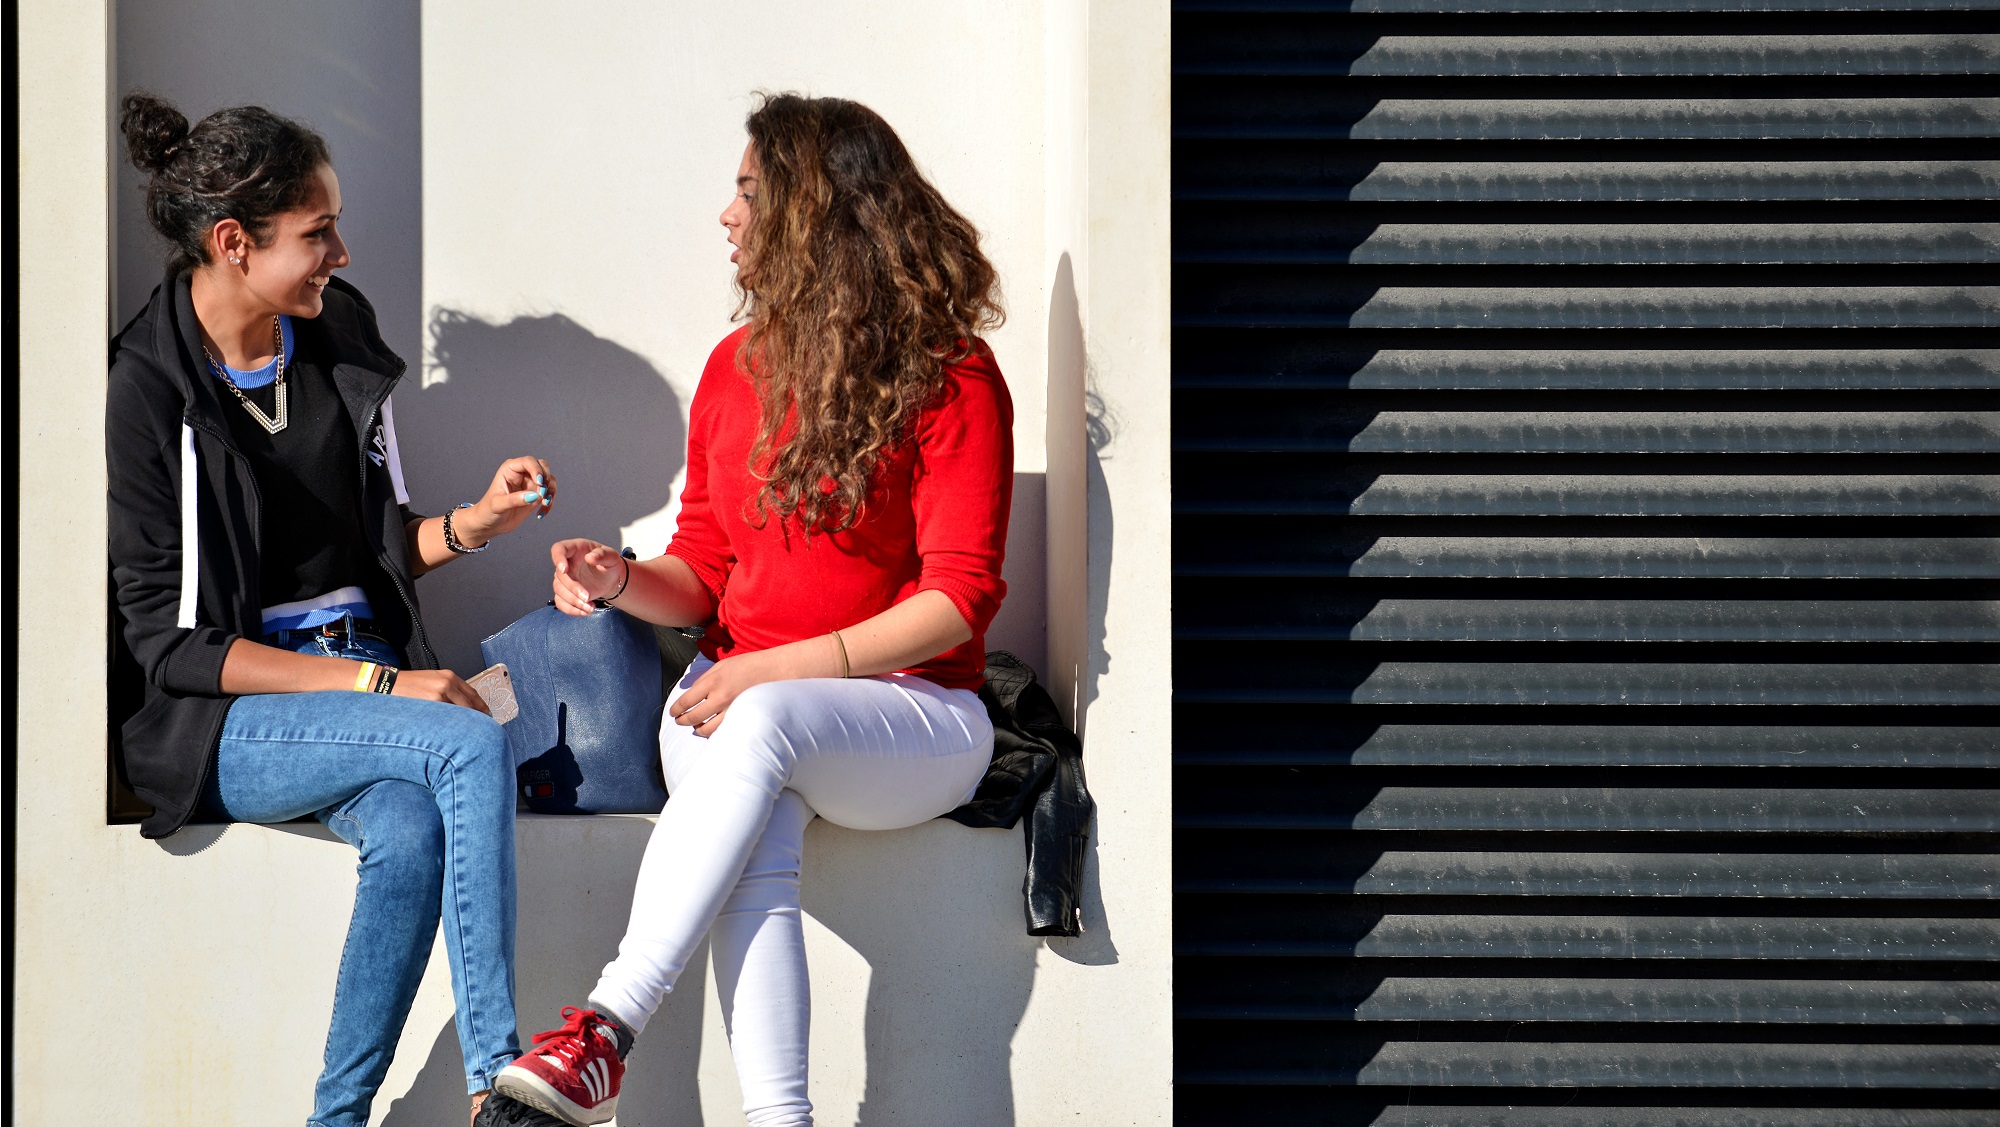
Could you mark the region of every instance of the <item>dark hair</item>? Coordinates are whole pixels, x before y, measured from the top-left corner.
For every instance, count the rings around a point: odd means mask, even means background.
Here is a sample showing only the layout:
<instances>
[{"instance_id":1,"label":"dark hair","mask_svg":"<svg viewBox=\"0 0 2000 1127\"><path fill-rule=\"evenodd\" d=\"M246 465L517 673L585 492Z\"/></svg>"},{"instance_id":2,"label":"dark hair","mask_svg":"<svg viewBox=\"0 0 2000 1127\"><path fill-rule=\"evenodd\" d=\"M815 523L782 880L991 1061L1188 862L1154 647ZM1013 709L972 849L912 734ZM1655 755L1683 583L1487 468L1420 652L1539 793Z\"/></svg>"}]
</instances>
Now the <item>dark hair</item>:
<instances>
[{"instance_id":1,"label":"dark hair","mask_svg":"<svg viewBox=\"0 0 2000 1127\"><path fill-rule=\"evenodd\" d=\"M171 246L170 262L179 269L208 262L207 239L215 224L226 218L235 218L258 246L268 241L273 216L302 205L313 189L318 168L331 162L326 142L313 130L261 107L245 106L217 110L190 128L186 117L166 100L146 92L131 92L121 100L120 125L132 164L150 175L145 198L148 219Z\"/></svg>"},{"instance_id":2,"label":"dark hair","mask_svg":"<svg viewBox=\"0 0 2000 1127\"><path fill-rule=\"evenodd\" d=\"M978 232L922 175L893 129L876 112L852 100L765 95L746 123L761 168L737 283L750 328L739 358L757 377L762 423L751 453L751 469L762 481L756 509L800 519L806 529L841 530L859 521L873 470L886 450L907 436L919 413L944 390L946 366L968 358L979 333L1002 322L997 273L979 249Z\"/></svg>"}]
</instances>

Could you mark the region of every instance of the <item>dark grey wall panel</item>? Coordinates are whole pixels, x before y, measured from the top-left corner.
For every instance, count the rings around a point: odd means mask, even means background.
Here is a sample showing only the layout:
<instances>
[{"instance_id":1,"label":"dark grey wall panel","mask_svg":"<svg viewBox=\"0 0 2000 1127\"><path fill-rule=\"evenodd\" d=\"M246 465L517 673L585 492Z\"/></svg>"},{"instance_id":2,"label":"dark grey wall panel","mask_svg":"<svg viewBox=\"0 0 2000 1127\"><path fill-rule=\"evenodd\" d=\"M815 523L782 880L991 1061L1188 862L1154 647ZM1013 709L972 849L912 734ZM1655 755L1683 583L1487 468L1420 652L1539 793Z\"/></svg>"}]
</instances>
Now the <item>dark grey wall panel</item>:
<instances>
[{"instance_id":1,"label":"dark grey wall panel","mask_svg":"<svg viewBox=\"0 0 2000 1127\"><path fill-rule=\"evenodd\" d=\"M1374 960L1703 960L1709 962L1773 960L1966 962L1985 959L2000 940L2000 923L1990 920L1951 918L1858 919L1843 917L1611 916L1435 914L1370 916L1363 926L1313 928L1314 915L1279 897L1234 897L1242 914L1231 916L1227 926L1192 926L1176 938L1182 956L1335 957ZM1183 989L1204 996L1212 980L1225 980L1239 968L1255 973L1259 963L1189 963L1202 973L1183 978ZM1319 972L1333 978L1349 972L1345 967ZM1786 972L1802 976L1809 968L1794 968ZM1972 984L1990 990L1991 981Z\"/></svg>"},{"instance_id":2,"label":"dark grey wall panel","mask_svg":"<svg viewBox=\"0 0 2000 1127\"><path fill-rule=\"evenodd\" d=\"M1194 738L1176 750L1176 762L1185 766L1208 765L1520 767L1773 767L2000 768L2000 733L1989 727L1862 725L1544 724L1531 721L1511 723L1398 723L1338 726L1298 713L1269 716L1255 729L1255 741ZM1919 775L1905 784L1923 786Z\"/></svg>"},{"instance_id":3,"label":"dark grey wall panel","mask_svg":"<svg viewBox=\"0 0 2000 1127\"><path fill-rule=\"evenodd\" d=\"M1249 27L1224 18L1201 28L1203 33L1183 45L1176 67L1180 73L1216 73L1405 76L1742 75L1955 74L2000 73L2000 35L1805 35L1675 36L1591 35L1565 36L1355 35L1308 17L1287 28L1270 21Z\"/></svg>"},{"instance_id":4,"label":"dark grey wall panel","mask_svg":"<svg viewBox=\"0 0 2000 1127\"><path fill-rule=\"evenodd\" d=\"M1267 333L1240 339L1187 341L1175 378L1177 387L1258 388L1322 387L1379 390L1445 389L1499 391L1568 390L1863 390L2000 389L2000 350L1919 348L1679 349L1343 348L1328 340ZM1197 441L1199 432L1177 434L1178 442Z\"/></svg>"},{"instance_id":5,"label":"dark grey wall panel","mask_svg":"<svg viewBox=\"0 0 2000 1127\"><path fill-rule=\"evenodd\" d=\"M1642 264L1986 263L2000 251L2000 224L1964 223L1851 224L1828 223L1686 224L1385 224L1338 222L1314 204L1273 205L1248 211L1232 200L1205 205L1185 204L1177 215L1187 227L1179 248L1180 261L1254 264L1341 262L1371 265L1488 264L1535 264L1625 265Z\"/></svg>"},{"instance_id":6,"label":"dark grey wall panel","mask_svg":"<svg viewBox=\"0 0 2000 1127\"><path fill-rule=\"evenodd\" d=\"M1468 165L1445 162L1381 162L1358 172L1349 193L1357 200L1474 201L1588 201L1889 200L1905 198L1911 186L1921 186L1926 197L1939 200L1990 199L2000 195L2000 163L1989 161L1803 161L1782 163L1765 161L1607 162L1566 161L1508 162Z\"/></svg>"},{"instance_id":7,"label":"dark grey wall panel","mask_svg":"<svg viewBox=\"0 0 2000 1127\"><path fill-rule=\"evenodd\" d=\"M1398 579L1426 576L1439 578L1628 579L1881 579L1885 578L2000 579L2000 540L1985 537L1831 538L1800 537L1464 536L1344 536L1326 525L1309 526L1289 517L1255 522L1231 520L1230 541L1200 540L1185 544L1175 560L1182 576L1340 576ZM1204 521L1190 517L1190 529L1204 530Z\"/></svg>"},{"instance_id":8,"label":"dark grey wall panel","mask_svg":"<svg viewBox=\"0 0 2000 1127\"><path fill-rule=\"evenodd\" d=\"M1963 1127L2000 1118L2000 359L2000 0L1179 0L1175 36L1174 396L1177 1118L1182 1122L1464 1127Z\"/></svg>"},{"instance_id":9,"label":"dark grey wall panel","mask_svg":"<svg viewBox=\"0 0 2000 1127\"><path fill-rule=\"evenodd\" d=\"M1294 391L1260 395L1242 389L1218 390L1213 396L1190 392L1182 399L1206 420L1200 433L1179 437L1177 450L1341 450L1384 453L1590 453L1616 449L1633 453L1992 453L2000 450L2000 412L1915 412L1545 411L1383 411L1347 406L1339 394L1315 395Z\"/></svg>"}]
</instances>

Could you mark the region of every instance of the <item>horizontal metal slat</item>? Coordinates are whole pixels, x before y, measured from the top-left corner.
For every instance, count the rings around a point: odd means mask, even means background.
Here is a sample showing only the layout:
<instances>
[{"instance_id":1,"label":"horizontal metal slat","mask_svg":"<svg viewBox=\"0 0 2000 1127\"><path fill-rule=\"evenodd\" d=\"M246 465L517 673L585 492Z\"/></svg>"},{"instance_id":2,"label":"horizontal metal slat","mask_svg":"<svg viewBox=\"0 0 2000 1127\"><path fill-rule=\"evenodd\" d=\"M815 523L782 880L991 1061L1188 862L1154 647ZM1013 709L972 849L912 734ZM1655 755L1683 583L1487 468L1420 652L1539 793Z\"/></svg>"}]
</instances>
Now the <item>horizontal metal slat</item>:
<instances>
[{"instance_id":1,"label":"horizontal metal slat","mask_svg":"<svg viewBox=\"0 0 2000 1127\"><path fill-rule=\"evenodd\" d=\"M1401 536L1350 536L1320 527L1300 527L1296 519L1282 518L1253 526L1231 519L1228 527L1211 530L1192 520L1179 530L1191 539L1175 548L1175 572L1183 576L1292 576L1378 578L1779 579L2000 578L2000 539L1924 537L1905 538ZM1208 541L1210 533L1227 537L1226 544Z\"/></svg>"},{"instance_id":2,"label":"horizontal metal slat","mask_svg":"<svg viewBox=\"0 0 2000 1127\"><path fill-rule=\"evenodd\" d=\"M1366 410L1347 406L1340 392L1218 390L1213 392L1183 391L1176 406L1200 420L1181 427L1173 445L1180 450L1342 451L1384 453L1947 453L2000 452L2000 412L1956 411L1577 411L1521 410L1446 411Z\"/></svg>"},{"instance_id":3,"label":"horizontal metal slat","mask_svg":"<svg viewBox=\"0 0 2000 1127\"><path fill-rule=\"evenodd\" d=\"M1343 157L1336 142L1285 139L1178 141L1173 193L1180 199L1275 200L1348 200L1373 203L1432 203L1871 201L1978 200L2000 198L2000 162L1968 160L1740 161L1371 161Z\"/></svg>"},{"instance_id":4,"label":"horizontal metal slat","mask_svg":"<svg viewBox=\"0 0 2000 1127\"><path fill-rule=\"evenodd\" d=\"M1197 326L1338 327L1379 330L1440 329L1623 329L2000 328L2000 287L1949 286L1701 287L1357 287L1333 266L1271 266L1252 272L1191 264L1175 274L1175 325Z\"/></svg>"},{"instance_id":5,"label":"horizontal metal slat","mask_svg":"<svg viewBox=\"0 0 2000 1127\"><path fill-rule=\"evenodd\" d=\"M1175 458L1176 512L1188 513L1346 514L1360 516L1989 516L2000 514L2000 475L1820 475L1500 474L1478 475L1373 473L1309 464L1310 456L1181 454ZM1297 476L1274 476L1289 469Z\"/></svg>"},{"instance_id":6,"label":"horizontal metal slat","mask_svg":"<svg viewBox=\"0 0 2000 1127\"><path fill-rule=\"evenodd\" d=\"M1177 1079L1184 1083L1338 1084L1367 1086L1757 1088L1824 1089L1993 1089L2000 1086L2000 1050L1990 1045L1968 1045L1547 1042L1515 1040L1487 1042L1408 1041L1354 1038L1352 1031L1333 1025L1256 1030L1250 1022L1181 1022L1176 1038Z\"/></svg>"},{"instance_id":7,"label":"horizontal metal slat","mask_svg":"<svg viewBox=\"0 0 2000 1127\"><path fill-rule=\"evenodd\" d=\"M1392 642L2000 642L2000 602L1984 600L1686 599L1416 599L1343 596L1319 580L1268 580L1248 587L1233 580L1206 583L1184 580L1178 592L1175 636L1182 639Z\"/></svg>"},{"instance_id":8,"label":"horizontal metal slat","mask_svg":"<svg viewBox=\"0 0 2000 1127\"><path fill-rule=\"evenodd\" d=\"M1231 339L1197 343L1185 334L1177 349L1175 380L1182 387L1350 388L1376 390L1670 390L2000 389L2000 350L1990 349L1401 349L1351 350L1323 343L1322 334L1254 342Z\"/></svg>"},{"instance_id":9,"label":"horizontal metal slat","mask_svg":"<svg viewBox=\"0 0 2000 1127\"><path fill-rule=\"evenodd\" d=\"M1352 200L1383 202L1631 202L1804 200L1923 200L1988 199L2000 197L2000 161L1873 161L1848 162L1386 162L1370 165L1346 195Z\"/></svg>"},{"instance_id":10,"label":"horizontal metal slat","mask_svg":"<svg viewBox=\"0 0 2000 1127\"><path fill-rule=\"evenodd\" d=\"M1991 1127L1993 1114L1990 1109L1789 1108L1704 1106L1640 1107L1623 1105L1550 1107L1520 1106L1427 1106L1396 1099L1366 1127L1530 1127ZM1242 1101L1231 1101L1243 1109Z\"/></svg>"},{"instance_id":11,"label":"horizontal metal slat","mask_svg":"<svg viewBox=\"0 0 2000 1127\"><path fill-rule=\"evenodd\" d=\"M1913 11L1983 11L2000 9L2000 0L1246 0L1179 0L1175 10L1303 10L1366 13L1564 13L1635 12L1665 13L1686 12L1890 12Z\"/></svg>"},{"instance_id":12,"label":"horizontal metal slat","mask_svg":"<svg viewBox=\"0 0 2000 1127\"><path fill-rule=\"evenodd\" d=\"M1304 892L1391 896L1729 898L1986 901L2000 891L2000 854L1750 853L1642 853L1397 851L1339 843L1320 831L1179 830L1176 835L1175 885L1182 892Z\"/></svg>"},{"instance_id":13,"label":"horizontal metal slat","mask_svg":"<svg viewBox=\"0 0 2000 1127\"><path fill-rule=\"evenodd\" d=\"M1813 1025L2000 1025L2000 983L1955 981L1614 978L1519 978L1387 977L1318 960L1210 960L1198 970L1179 975L1174 1008L1180 1018L1385 1022L1526 1022L1711 1023Z\"/></svg>"},{"instance_id":14,"label":"horizontal metal slat","mask_svg":"<svg viewBox=\"0 0 2000 1127\"><path fill-rule=\"evenodd\" d=\"M1208 896L1177 914L1175 945L1178 956L1286 957L1293 956L1413 959L1541 959L1952 962L1990 962L2000 950L2000 921L1990 919L1737 916L1374 914L1332 904L1294 905L1291 897L1240 897L1211 913Z\"/></svg>"},{"instance_id":15,"label":"horizontal metal slat","mask_svg":"<svg viewBox=\"0 0 2000 1127\"><path fill-rule=\"evenodd\" d=\"M1311 12L1373 14L1575 13L1860 12L1981 11L2000 10L2000 0L1174 0L1174 12Z\"/></svg>"},{"instance_id":16,"label":"horizontal metal slat","mask_svg":"<svg viewBox=\"0 0 2000 1127\"><path fill-rule=\"evenodd\" d=\"M1174 135L1178 138L1346 138L1352 140L1777 140L1966 139L2000 137L2000 98L1633 98L1563 99L1541 98L1441 99L1359 98L1328 88L1323 81L1310 78L1183 77L1175 83Z\"/></svg>"},{"instance_id":17,"label":"horizontal metal slat","mask_svg":"<svg viewBox=\"0 0 2000 1127\"><path fill-rule=\"evenodd\" d=\"M1357 785L1344 769L1268 768L1184 768L1179 781L1193 790L1176 804L1175 824L1188 828L1321 829L1414 832L1876 833L1927 834L2000 832L2000 790L1806 789L1663 787L1374 787Z\"/></svg>"},{"instance_id":18,"label":"horizontal metal slat","mask_svg":"<svg viewBox=\"0 0 2000 1127\"><path fill-rule=\"evenodd\" d=\"M2000 768L2000 729L1981 727L1678 725L1417 724L1337 725L1306 710L1296 716L1259 716L1253 723L1240 720L1229 741L1203 741L1197 733L1184 733L1175 746L1175 762L1182 764L1350 764L1356 766L1606 766Z\"/></svg>"},{"instance_id":19,"label":"horizontal metal slat","mask_svg":"<svg viewBox=\"0 0 2000 1127\"><path fill-rule=\"evenodd\" d=\"M1175 242L1176 262L1400 265L1889 264L2000 262L2000 223L1738 223L1716 224L1592 223L1559 224L1359 223L1331 214L1320 204L1248 210L1233 202L1214 215L1188 212L1193 205L1184 204L1175 221L1186 228Z\"/></svg>"},{"instance_id":20,"label":"horizontal metal slat","mask_svg":"<svg viewBox=\"0 0 2000 1127\"><path fill-rule=\"evenodd\" d=\"M1607 1106L1591 1105L1587 1095L1579 1093L1580 1102L1565 1106L1424 1105L1404 1098L1371 1100L1367 1110L1348 1120L1360 1127L1473 1127L1992 1127L1993 1111L1980 1108L1950 1109L1706 1106L1631 1106L1622 1102ZM1259 1115L1266 1113L1255 1099L1274 1090L1235 1088L1223 1099L1233 1114ZM1197 1107L1205 1091L1201 1086L1183 1086L1176 1106ZM1383 1109L1373 1118L1363 1118L1380 1105ZM1310 1089L1323 1100L1323 1089ZM1293 1111L1289 1105L1278 1116Z\"/></svg>"},{"instance_id":21,"label":"horizontal metal slat","mask_svg":"<svg viewBox=\"0 0 2000 1127\"><path fill-rule=\"evenodd\" d=\"M1329 660L1310 644L1268 644L1254 649L1185 642L1176 644L1176 701L1195 702L1284 703L1342 703L1368 705L1796 706L1800 705L1989 706L2000 704L2000 664L1705 664L1654 662L1426 662Z\"/></svg>"},{"instance_id":22,"label":"horizontal metal slat","mask_svg":"<svg viewBox=\"0 0 2000 1127\"><path fill-rule=\"evenodd\" d=\"M1986 74L2000 72L2000 36L1972 34L1788 35L1581 35L1549 36L1368 35L1347 31L1338 21L1277 17L1249 20L1239 16L1226 21L1204 21L1189 28L1200 36L1177 42L1175 73L1219 73L1387 76L1693 76Z\"/></svg>"}]
</instances>

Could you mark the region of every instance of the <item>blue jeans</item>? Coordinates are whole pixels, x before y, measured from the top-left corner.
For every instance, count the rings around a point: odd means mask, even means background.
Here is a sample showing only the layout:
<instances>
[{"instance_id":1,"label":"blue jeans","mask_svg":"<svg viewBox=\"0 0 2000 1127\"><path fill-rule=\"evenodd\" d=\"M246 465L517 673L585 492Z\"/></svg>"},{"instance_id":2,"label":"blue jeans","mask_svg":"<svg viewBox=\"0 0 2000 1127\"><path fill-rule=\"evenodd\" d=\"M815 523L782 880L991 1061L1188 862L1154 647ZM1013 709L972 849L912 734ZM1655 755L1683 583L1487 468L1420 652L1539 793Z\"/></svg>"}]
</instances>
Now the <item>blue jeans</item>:
<instances>
[{"instance_id":1,"label":"blue jeans","mask_svg":"<svg viewBox=\"0 0 2000 1127\"><path fill-rule=\"evenodd\" d=\"M516 918L513 769L501 728L484 714L450 704L346 691L241 696L229 710L207 796L209 807L235 821L280 822L311 814L359 851L359 884L340 967L322 1074L316 1088L312 1127L365 1127L424 971L442 917L469 1093L487 1089L498 1071L518 1056L513 975ZM289 632L270 641L303 652L401 664L389 644L359 635L332 637L314 630Z\"/></svg>"}]
</instances>

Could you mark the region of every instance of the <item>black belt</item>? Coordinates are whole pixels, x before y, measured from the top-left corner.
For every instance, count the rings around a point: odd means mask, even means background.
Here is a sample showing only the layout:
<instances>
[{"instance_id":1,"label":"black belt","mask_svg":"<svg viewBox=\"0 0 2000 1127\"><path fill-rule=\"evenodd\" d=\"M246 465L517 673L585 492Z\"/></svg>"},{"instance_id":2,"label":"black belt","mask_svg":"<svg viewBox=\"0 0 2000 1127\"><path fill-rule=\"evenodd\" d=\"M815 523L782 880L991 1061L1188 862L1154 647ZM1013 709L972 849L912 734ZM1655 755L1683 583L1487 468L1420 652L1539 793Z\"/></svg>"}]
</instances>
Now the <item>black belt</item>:
<instances>
[{"instance_id":1,"label":"black belt","mask_svg":"<svg viewBox=\"0 0 2000 1127\"><path fill-rule=\"evenodd\" d=\"M266 635L267 638L304 634L328 637L342 637L361 636L384 642L389 641L377 630L375 620L348 615L316 626L288 628L273 631Z\"/></svg>"}]
</instances>

